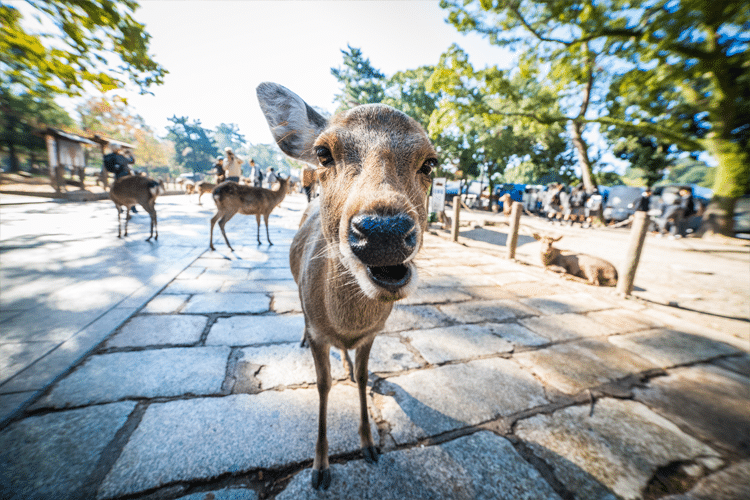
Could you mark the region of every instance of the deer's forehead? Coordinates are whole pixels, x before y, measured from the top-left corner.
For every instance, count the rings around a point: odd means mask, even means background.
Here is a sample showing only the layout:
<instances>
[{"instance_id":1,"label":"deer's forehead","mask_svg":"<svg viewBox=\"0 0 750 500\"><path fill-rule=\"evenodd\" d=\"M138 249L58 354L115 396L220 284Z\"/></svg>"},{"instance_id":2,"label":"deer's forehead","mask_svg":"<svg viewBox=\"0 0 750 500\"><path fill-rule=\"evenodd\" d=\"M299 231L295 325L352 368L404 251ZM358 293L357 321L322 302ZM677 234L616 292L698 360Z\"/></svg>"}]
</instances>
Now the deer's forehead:
<instances>
[{"instance_id":1,"label":"deer's forehead","mask_svg":"<svg viewBox=\"0 0 750 500\"><path fill-rule=\"evenodd\" d=\"M363 158L373 151L392 154L398 157L410 157L435 155L434 150L425 132L418 123L400 111L385 105L363 105L335 116L327 128L317 139L316 145L326 145L334 152L354 158Z\"/></svg>"}]
</instances>

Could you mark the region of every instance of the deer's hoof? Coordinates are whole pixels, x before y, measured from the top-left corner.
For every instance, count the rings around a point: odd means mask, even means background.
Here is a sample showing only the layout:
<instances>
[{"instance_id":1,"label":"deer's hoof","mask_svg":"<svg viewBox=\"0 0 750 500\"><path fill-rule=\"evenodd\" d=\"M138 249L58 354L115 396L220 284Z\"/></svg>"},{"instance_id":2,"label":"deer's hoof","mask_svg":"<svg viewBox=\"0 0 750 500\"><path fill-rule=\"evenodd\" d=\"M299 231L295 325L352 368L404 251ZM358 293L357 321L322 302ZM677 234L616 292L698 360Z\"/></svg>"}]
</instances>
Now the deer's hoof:
<instances>
[{"instance_id":1,"label":"deer's hoof","mask_svg":"<svg viewBox=\"0 0 750 500\"><path fill-rule=\"evenodd\" d=\"M374 464L378 462L379 458L379 454L377 450L374 446L368 446L361 449L364 459L367 463Z\"/></svg>"},{"instance_id":2,"label":"deer's hoof","mask_svg":"<svg viewBox=\"0 0 750 500\"><path fill-rule=\"evenodd\" d=\"M317 470L313 469L311 482L313 489L318 490L322 489L326 491L329 487L331 482L331 474L330 469Z\"/></svg>"}]
</instances>

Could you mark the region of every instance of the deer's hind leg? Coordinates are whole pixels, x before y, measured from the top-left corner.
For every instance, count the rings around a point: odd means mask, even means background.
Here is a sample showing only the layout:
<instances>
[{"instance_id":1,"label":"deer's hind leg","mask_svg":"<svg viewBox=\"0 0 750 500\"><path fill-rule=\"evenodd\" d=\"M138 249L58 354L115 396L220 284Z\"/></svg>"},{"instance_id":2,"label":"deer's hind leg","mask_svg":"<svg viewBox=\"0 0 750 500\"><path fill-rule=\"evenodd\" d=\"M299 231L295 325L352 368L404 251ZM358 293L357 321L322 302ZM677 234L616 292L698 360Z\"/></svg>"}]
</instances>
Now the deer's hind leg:
<instances>
[{"instance_id":1,"label":"deer's hind leg","mask_svg":"<svg viewBox=\"0 0 750 500\"><path fill-rule=\"evenodd\" d=\"M151 221L150 226L150 236L145 240L149 242L153 236L154 240L158 240L157 218L157 214L155 208L155 204L152 202L142 206L150 216Z\"/></svg>"},{"instance_id":2,"label":"deer's hind leg","mask_svg":"<svg viewBox=\"0 0 750 500\"><path fill-rule=\"evenodd\" d=\"M367 399L368 363L370 352L374 340L374 336L368 342L357 348L355 358L355 377L358 388L360 404L360 420L359 433L360 437L362 454L366 462L373 464L378 462L379 454L375 446L369 422Z\"/></svg>"},{"instance_id":3,"label":"deer's hind leg","mask_svg":"<svg viewBox=\"0 0 750 500\"><path fill-rule=\"evenodd\" d=\"M225 241L230 250L234 251L229 242L225 230L225 226L228 221L236 214L236 210L231 212L225 212L221 217L218 222L221 231Z\"/></svg>"}]
</instances>

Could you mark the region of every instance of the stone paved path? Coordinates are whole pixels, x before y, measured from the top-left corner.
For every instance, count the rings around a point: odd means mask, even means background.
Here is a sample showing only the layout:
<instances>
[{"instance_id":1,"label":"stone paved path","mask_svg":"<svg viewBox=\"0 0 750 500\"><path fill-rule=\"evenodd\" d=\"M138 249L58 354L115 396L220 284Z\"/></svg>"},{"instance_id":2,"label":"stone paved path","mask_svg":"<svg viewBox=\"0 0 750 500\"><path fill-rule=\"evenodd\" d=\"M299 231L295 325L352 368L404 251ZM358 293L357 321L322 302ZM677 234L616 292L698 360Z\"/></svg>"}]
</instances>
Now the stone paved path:
<instances>
[{"instance_id":1,"label":"stone paved path","mask_svg":"<svg viewBox=\"0 0 750 500\"><path fill-rule=\"evenodd\" d=\"M286 257L300 212L292 210L272 228L273 246L239 245L233 254L221 244L215 252L206 251L0 432L0 497L11 499L87 498L210 499L608 499L675 498L750 499L750 344L747 338L710 329L640 301L619 299L614 293L574 282L429 234L419 260L421 287L413 296L398 304L371 353L369 403L374 434L383 453L378 466L367 465L359 454L356 388L343 373L340 352L331 352L334 370L328 421L333 480L329 492L315 492L309 487L317 418L315 372L309 351L298 346L303 324L296 290Z\"/></svg>"}]
</instances>

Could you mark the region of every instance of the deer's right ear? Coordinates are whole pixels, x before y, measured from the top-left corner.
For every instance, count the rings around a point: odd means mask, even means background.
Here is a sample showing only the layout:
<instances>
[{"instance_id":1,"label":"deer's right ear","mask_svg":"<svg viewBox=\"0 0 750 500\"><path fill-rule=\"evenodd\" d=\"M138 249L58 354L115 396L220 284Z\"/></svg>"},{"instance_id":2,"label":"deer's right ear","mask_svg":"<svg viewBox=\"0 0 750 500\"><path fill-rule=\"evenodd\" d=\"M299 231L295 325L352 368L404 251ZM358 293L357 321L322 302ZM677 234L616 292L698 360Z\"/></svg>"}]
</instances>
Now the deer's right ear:
<instances>
[{"instance_id":1,"label":"deer's right ear","mask_svg":"<svg viewBox=\"0 0 750 500\"><path fill-rule=\"evenodd\" d=\"M317 155L312 147L317 137L327 127L327 120L314 110L300 97L288 89L275 83L265 82L259 85L256 90L261 109L268 123L274 139L283 152L292 157L314 165L318 163Z\"/></svg>"}]
</instances>

